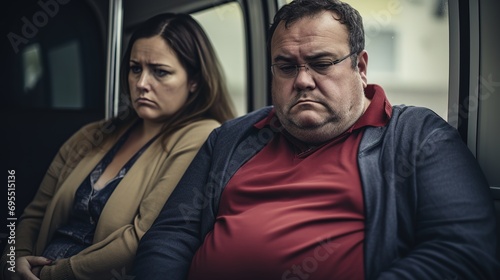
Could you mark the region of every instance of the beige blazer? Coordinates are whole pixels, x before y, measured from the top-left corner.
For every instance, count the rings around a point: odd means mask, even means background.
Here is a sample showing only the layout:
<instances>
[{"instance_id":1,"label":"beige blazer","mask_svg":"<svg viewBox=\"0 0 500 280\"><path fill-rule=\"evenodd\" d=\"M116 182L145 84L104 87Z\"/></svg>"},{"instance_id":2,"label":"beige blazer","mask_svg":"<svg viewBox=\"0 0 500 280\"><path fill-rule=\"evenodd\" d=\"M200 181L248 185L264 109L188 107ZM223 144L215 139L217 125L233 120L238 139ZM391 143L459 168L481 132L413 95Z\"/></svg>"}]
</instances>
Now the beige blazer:
<instances>
[{"instance_id":1,"label":"beige blazer","mask_svg":"<svg viewBox=\"0 0 500 280\"><path fill-rule=\"evenodd\" d=\"M183 174L210 132L220 124L213 120L202 120L189 125L174 133L166 143L168 153L163 149L160 137L151 144L137 160L116 188L105 205L97 225L92 245L71 258L58 260L51 266L45 266L41 272L41 279L108 279L126 277L130 271L139 241L152 224ZM98 142L103 140L102 135L107 132L102 126L102 122L87 125L74 134L60 149L49 168L33 201L28 205L20 219L16 232L16 257L41 254L57 228L68 220L73 204L75 192L85 178L115 143L119 137L111 139L99 149L90 149L91 141ZM4 252L0 265L3 273L7 273L6 252Z\"/></svg>"}]
</instances>

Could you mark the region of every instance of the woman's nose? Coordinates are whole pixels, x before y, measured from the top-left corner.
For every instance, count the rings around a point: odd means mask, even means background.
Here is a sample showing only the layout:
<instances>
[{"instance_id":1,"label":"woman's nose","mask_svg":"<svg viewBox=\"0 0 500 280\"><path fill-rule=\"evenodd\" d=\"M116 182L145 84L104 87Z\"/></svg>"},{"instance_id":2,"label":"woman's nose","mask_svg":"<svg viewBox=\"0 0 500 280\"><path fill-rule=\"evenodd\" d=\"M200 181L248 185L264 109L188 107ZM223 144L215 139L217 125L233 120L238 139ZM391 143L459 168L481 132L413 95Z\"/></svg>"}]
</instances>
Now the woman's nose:
<instances>
[{"instance_id":1,"label":"woman's nose","mask_svg":"<svg viewBox=\"0 0 500 280\"><path fill-rule=\"evenodd\" d=\"M151 88L150 82L150 78L147 72L145 71L143 71L140 76L138 81L137 82L137 88L141 90L142 91L149 91Z\"/></svg>"}]
</instances>

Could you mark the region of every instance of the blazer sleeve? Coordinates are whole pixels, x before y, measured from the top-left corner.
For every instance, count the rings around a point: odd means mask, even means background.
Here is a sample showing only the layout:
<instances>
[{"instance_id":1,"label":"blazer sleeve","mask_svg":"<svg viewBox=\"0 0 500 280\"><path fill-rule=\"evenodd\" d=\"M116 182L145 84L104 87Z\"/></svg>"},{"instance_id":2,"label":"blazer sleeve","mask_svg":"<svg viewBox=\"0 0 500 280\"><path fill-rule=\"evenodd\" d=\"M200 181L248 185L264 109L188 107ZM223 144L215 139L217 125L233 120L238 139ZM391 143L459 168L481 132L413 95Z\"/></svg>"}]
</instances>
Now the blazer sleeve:
<instances>
[{"instance_id":1,"label":"blazer sleeve","mask_svg":"<svg viewBox=\"0 0 500 280\"><path fill-rule=\"evenodd\" d=\"M153 225L141 240L137 253L134 265L135 280L144 280L164 279L165 275L170 279L186 279L192 258L202 242L202 211L209 206L208 200L214 198L206 192L206 187L210 174L212 149L213 143L217 137L217 130L215 130L204 144L167 202ZM213 221L205 221L208 224L213 224Z\"/></svg>"},{"instance_id":2,"label":"blazer sleeve","mask_svg":"<svg viewBox=\"0 0 500 280\"><path fill-rule=\"evenodd\" d=\"M127 224L118 229L101 241L94 244L68 259L57 260L54 265L46 266L42 269L40 277L42 280L49 279L109 279L113 278L120 279L129 279L130 270L139 241L151 225L165 203L170 193L170 189L176 185L209 134L219 124L214 121L210 121L201 126L194 127L180 137L171 151L163 165L168 167L162 173L150 192L143 197L140 203L138 212L131 224Z\"/></svg>"},{"instance_id":3,"label":"blazer sleeve","mask_svg":"<svg viewBox=\"0 0 500 280\"><path fill-rule=\"evenodd\" d=\"M59 185L59 181L66 173L80 158L73 156L71 152L78 148L78 143L82 136L82 131L95 124L89 124L84 127L71 136L60 148L51 163L32 201L25 209L19 220L16 230L16 258L32 255L39 233L40 228L45 214L46 209L57 189ZM0 270L3 274L7 273L6 257L7 249L2 256L0 263Z\"/></svg>"},{"instance_id":4,"label":"blazer sleeve","mask_svg":"<svg viewBox=\"0 0 500 280\"><path fill-rule=\"evenodd\" d=\"M435 117L430 116L423 120L427 128L423 128L413 135L423 132L418 138L422 141L415 145L406 167L411 167L413 176L408 176L405 188L414 190L406 193L411 198L403 201L414 201L414 205L403 202L399 205L400 210L414 208L412 219L407 219L407 227L412 228L405 236L412 236L413 241L408 253L392 264L390 268L382 273L377 279L498 279L498 262L495 258L496 240L497 236L494 215L493 202L489 193L489 186L475 158L462 141L455 129L441 121L436 125L426 124ZM406 226L400 223L399 230ZM410 183L416 187L410 188Z\"/></svg>"}]
</instances>

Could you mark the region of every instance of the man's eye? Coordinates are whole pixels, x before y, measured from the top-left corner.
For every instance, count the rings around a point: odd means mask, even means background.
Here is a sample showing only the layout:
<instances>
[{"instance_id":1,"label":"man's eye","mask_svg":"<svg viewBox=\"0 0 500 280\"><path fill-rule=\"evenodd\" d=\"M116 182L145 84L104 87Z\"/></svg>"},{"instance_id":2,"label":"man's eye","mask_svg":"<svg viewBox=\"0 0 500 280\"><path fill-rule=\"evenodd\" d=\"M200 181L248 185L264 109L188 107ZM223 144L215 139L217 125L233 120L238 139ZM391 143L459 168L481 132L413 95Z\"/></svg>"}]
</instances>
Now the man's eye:
<instances>
[{"instance_id":1,"label":"man's eye","mask_svg":"<svg viewBox=\"0 0 500 280\"><path fill-rule=\"evenodd\" d=\"M284 73L288 74L290 73L294 73L296 69L296 66L292 64L280 64L282 65L278 65L279 70Z\"/></svg>"},{"instance_id":2,"label":"man's eye","mask_svg":"<svg viewBox=\"0 0 500 280\"><path fill-rule=\"evenodd\" d=\"M136 74L141 72L142 68L141 70L141 67L137 66L130 66L130 70L132 73L136 73Z\"/></svg>"},{"instance_id":3,"label":"man's eye","mask_svg":"<svg viewBox=\"0 0 500 280\"><path fill-rule=\"evenodd\" d=\"M332 67L332 63L329 61L322 61L318 62L312 63L309 64L311 68L312 68L316 71L323 71L328 70L331 65Z\"/></svg>"}]
</instances>

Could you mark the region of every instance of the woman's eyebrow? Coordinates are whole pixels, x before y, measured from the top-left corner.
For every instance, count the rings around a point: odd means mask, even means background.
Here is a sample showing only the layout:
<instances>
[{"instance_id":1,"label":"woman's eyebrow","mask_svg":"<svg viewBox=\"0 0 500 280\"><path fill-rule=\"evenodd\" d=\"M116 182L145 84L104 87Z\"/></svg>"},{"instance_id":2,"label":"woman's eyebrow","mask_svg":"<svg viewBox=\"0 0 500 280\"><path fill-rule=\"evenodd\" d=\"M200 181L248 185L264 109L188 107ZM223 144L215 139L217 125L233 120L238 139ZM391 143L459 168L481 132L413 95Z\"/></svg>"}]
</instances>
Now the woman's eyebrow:
<instances>
[{"instance_id":1,"label":"woman's eyebrow","mask_svg":"<svg viewBox=\"0 0 500 280\"><path fill-rule=\"evenodd\" d=\"M158 67L161 66L166 67L170 67L171 69L171 66L167 64L152 62L150 63L146 63L146 65L154 67ZM133 59L130 59L130 62L134 64L142 64L138 61Z\"/></svg>"}]
</instances>

